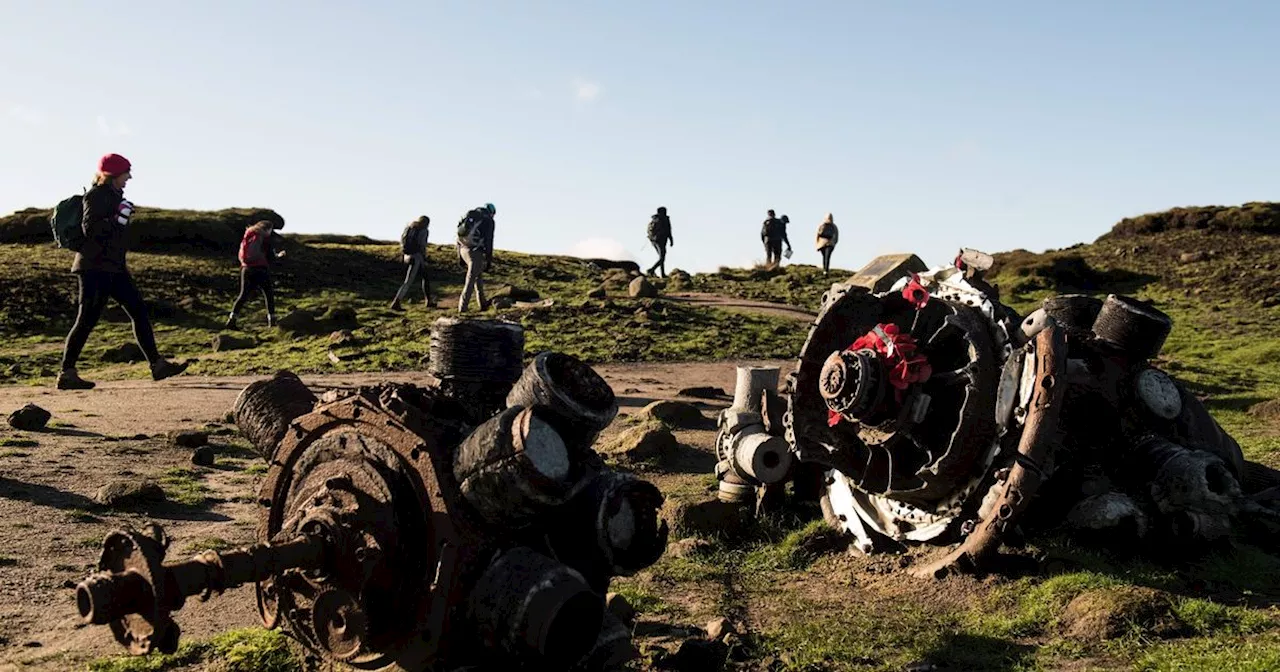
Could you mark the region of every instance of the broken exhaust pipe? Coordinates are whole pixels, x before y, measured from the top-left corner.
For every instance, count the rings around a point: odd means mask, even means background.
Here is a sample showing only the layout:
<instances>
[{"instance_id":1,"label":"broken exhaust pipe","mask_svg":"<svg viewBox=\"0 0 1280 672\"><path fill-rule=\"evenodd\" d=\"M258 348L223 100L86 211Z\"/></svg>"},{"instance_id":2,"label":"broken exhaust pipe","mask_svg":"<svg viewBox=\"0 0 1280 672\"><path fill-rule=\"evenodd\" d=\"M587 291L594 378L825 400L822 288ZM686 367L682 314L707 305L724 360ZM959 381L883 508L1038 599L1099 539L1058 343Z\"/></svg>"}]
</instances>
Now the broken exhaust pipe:
<instances>
[{"instance_id":1,"label":"broken exhaust pipe","mask_svg":"<svg viewBox=\"0 0 1280 672\"><path fill-rule=\"evenodd\" d=\"M777 393L779 369L775 367L738 367L733 406L721 413L718 420L717 453L719 460L715 471L719 480L719 498L726 502L752 501L758 487L774 485L785 481L791 473L792 453L785 437L771 433L766 423L771 413L781 401Z\"/></svg>"}]
</instances>

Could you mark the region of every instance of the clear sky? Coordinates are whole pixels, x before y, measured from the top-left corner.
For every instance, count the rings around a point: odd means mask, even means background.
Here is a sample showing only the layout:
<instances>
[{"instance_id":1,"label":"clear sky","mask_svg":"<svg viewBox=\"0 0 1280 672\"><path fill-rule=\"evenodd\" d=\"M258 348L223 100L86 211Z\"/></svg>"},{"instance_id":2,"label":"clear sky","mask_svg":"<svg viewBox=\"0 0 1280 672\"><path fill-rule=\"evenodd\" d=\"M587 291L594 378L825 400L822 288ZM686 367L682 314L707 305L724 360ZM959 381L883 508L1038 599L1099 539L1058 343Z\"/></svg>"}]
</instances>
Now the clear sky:
<instances>
[{"instance_id":1,"label":"clear sky","mask_svg":"<svg viewBox=\"0 0 1280 672\"><path fill-rule=\"evenodd\" d=\"M946 263L958 247L1042 250L1094 239L1122 217L1175 206L1273 200L1280 181L1280 2L1046 2L652 0L645 2L557 0L465 1L183 0L0 0L0 212L52 204L86 184L101 153L119 151L135 163L128 195L138 205L207 209L240 206L272 207L287 219L287 231L361 233L390 240L419 213L433 217L432 240L445 243L462 212L490 200L497 205L497 247L531 252L605 254L651 262L644 226L655 206L668 206L676 236L667 267L704 270L762 260L758 231L767 208L790 216L797 261L814 263L813 230L828 211L842 229L834 264L855 269L880 252L915 251L931 263Z\"/></svg>"}]
</instances>

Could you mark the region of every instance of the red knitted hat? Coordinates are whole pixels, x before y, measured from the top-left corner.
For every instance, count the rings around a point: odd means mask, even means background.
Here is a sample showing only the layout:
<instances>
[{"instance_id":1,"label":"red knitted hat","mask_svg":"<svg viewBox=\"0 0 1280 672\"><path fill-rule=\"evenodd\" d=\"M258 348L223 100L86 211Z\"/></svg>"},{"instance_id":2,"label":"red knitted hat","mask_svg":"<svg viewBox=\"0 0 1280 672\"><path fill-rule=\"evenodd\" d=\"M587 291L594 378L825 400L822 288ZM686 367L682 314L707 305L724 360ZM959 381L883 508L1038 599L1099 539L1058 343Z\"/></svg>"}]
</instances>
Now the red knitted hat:
<instances>
[{"instance_id":1,"label":"red knitted hat","mask_svg":"<svg viewBox=\"0 0 1280 672\"><path fill-rule=\"evenodd\" d=\"M111 153L104 156L100 159L98 168L99 172L109 175L121 175L131 171L131 163L124 157L118 154Z\"/></svg>"}]
</instances>

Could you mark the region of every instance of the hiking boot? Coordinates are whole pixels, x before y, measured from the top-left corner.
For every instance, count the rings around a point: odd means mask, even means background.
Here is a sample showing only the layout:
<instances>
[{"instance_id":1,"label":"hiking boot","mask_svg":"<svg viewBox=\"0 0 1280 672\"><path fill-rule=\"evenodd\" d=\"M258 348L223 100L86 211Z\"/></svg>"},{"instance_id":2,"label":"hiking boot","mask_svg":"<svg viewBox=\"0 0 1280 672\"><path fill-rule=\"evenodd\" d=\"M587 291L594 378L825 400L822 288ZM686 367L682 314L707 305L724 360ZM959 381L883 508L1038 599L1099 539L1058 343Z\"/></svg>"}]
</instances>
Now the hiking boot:
<instances>
[{"instance_id":1,"label":"hiking boot","mask_svg":"<svg viewBox=\"0 0 1280 672\"><path fill-rule=\"evenodd\" d=\"M234 315L230 315L223 328L229 330L234 330L238 328L237 325L236 316Z\"/></svg>"},{"instance_id":2,"label":"hiking boot","mask_svg":"<svg viewBox=\"0 0 1280 672\"><path fill-rule=\"evenodd\" d=\"M404 309L400 302L397 300L391 303L389 307L390 310L399 311L403 311Z\"/></svg>"},{"instance_id":3,"label":"hiking boot","mask_svg":"<svg viewBox=\"0 0 1280 672\"><path fill-rule=\"evenodd\" d=\"M175 363L163 359L151 365L151 373L153 380L158 381L183 373L189 367L189 362Z\"/></svg>"},{"instance_id":4,"label":"hiking boot","mask_svg":"<svg viewBox=\"0 0 1280 672\"><path fill-rule=\"evenodd\" d=\"M424 303L425 307L430 308L436 308L436 302L432 299L428 297L424 299Z\"/></svg>"},{"instance_id":5,"label":"hiking boot","mask_svg":"<svg viewBox=\"0 0 1280 672\"><path fill-rule=\"evenodd\" d=\"M95 382L87 381L79 377L78 372L74 369L68 369L63 371L57 376L56 387L60 390L86 390L95 388Z\"/></svg>"}]
</instances>

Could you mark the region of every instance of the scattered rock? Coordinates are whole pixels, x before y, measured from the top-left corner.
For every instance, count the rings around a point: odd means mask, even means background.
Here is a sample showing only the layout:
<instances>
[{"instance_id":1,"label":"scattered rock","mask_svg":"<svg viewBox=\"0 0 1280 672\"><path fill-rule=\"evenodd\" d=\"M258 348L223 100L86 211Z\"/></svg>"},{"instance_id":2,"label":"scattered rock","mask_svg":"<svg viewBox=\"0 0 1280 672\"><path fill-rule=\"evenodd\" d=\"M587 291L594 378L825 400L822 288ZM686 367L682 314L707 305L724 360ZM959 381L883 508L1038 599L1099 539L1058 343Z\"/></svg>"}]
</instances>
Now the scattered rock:
<instances>
[{"instance_id":1,"label":"scattered rock","mask_svg":"<svg viewBox=\"0 0 1280 672\"><path fill-rule=\"evenodd\" d=\"M208 435L206 432L193 430L181 430L170 433L169 438L170 444L176 447L189 448L196 448L207 445L208 441Z\"/></svg>"},{"instance_id":2,"label":"scattered rock","mask_svg":"<svg viewBox=\"0 0 1280 672\"><path fill-rule=\"evenodd\" d=\"M606 595L606 610L623 622L629 624L633 622L636 615L636 611L626 598L618 593L611 592Z\"/></svg>"},{"instance_id":3,"label":"scattered rock","mask_svg":"<svg viewBox=\"0 0 1280 672\"><path fill-rule=\"evenodd\" d=\"M490 304L496 309L503 310L512 308L515 304L515 300L509 297L503 296L505 297L497 297L490 300Z\"/></svg>"},{"instance_id":4,"label":"scattered rock","mask_svg":"<svg viewBox=\"0 0 1280 672\"><path fill-rule=\"evenodd\" d=\"M603 299L607 298L607 290L604 285L601 285L592 290L587 293L587 298L592 299Z\"/></svg>"},{"instance_id":5,"label":"scattered rock","mask_svg":"<svg viewBox=\"0 0 1280 672\"><path fill-rule=\"evenodd\" d=\"M686 397L706 399L715 399L726 398L729 396L723 389L710 386L699 386L684 388L678 391L677 395Z\"/></svg>"},{"instance_id":6,"label":"scattered rock","mask_svg":"<svg viewBox=\"0 0 1280 672\"><path fill-rule=\"evenodd\" d=\"M507 297L513 302L532 302L540 300L540 294L535 290L515 287L513 286L505 286L496 290L492 295L493 298Z\"/></svg>"},{"instance_id":7,"label":"scattered rock","mask_svg":"<svg viewBox=\"0 0 1280 672\"><path fill-rule=\"evenodd\" d=\"M26 431L38 431L44 429L52 416L50 412L38 406L28 403L8 416L8 424L15 429Z\"/></svg>"},{"instance_id":8,"label":"scattered rock","mask_svg":"<svg viewBox=\"0 0 1280 672\"><path fill-rule=\"evenodd\" d=\"M221 352L237 350L250 349L256 347L256 342L254 338L237 336L230 334L221 333L213 336L211 347L214 352Z\"/></svg>"},{"instance_id":9,"label":"scattered rock","mask_svg":"<svg viewBox=\"0 0 1280 672\"><path fill-rule=\"evenodd\" d=\"M711 641L720 641L727 635L732 634L736 634L736 630L730 621L725 618L718 618L708 622L706 627L707 639Z\"/></svg>"},{"instance_id":10,"label":"scattered rock","mask_svg":"<svg viewBox=\"0 0 1280 672\"><path fill-rule=\"evenodd\" d=\"M1249 414L1260 419L1272 422L1280 423L1280 399L1273 399L1266 401L1260 402L1251 406L1248 410Z\"/></svg>"},{"instance_id":11,"label":"scattered rock","mask_svg":"<svg viewBox=\"0 0 1280 672\"><path fill-rule=\"evenodd\" d=\"M662 509L661 516L669 525L671 538L680 539L691 537L713 538L726 536L731 537L743 534L754 524L754 519L752 507L723 502L717 499L700 502L692 502L675 497L668 497Z\"/></svg>"},{"instance_id":12,"label":"scattered rock","mask_svg":"<svg viewBox=\"0 0 1280 672\"><path fill-rule=\"evenodd\" d=\"M1209 254L1203 251L1194 251L1192 252L1188 252L1182 253L1179 257L1179 261L1182 263L1196 263L1204 261L1209 258Z\"/></svg>"},{"instance_id":13,"label":"scattered rock","mask_svg":"<svg viewBox=\"0 0 1280 672\"><path fill-rule=\"evenodd\" d=\"M315 316L310 311L303 309L297 309L280 318L277 323L278 328L283 331L297 333L315 333L318 328Z\"/></svg>"},{"instance_id":14,"label":"scattered rock","mask_svg":"<svg viewBox=\"0 0 1280 672\"><path fill-rule=\"evenodd\" d=\"M38 648L43 646L41 642L32 640L34 641L28 641L23 644L24 647L31 648Z\"/></svg>"},{"instance_id":15,"label":"scattered rock","mask_svg":"<svg viewBox=\"0 0 1280 672\"><path fill-rule=\"evenodd\" d=\"M95 497L96 502L105 506L117 508L126 508L145 503L165 501L165 493L158 483L143 479L122 479L108 483L100 488Z\"/></svg>"},{"instance_id":16,"label":"scattered rock","mask_svg":"<svg viewBox=\"0 0 1280 672\"><path fill-rule=\"evenodd\" d=\"M692 537L669 542L665 554L666 557L685 558L692 557L707 552L711 547L711 543L703 539Z\"/></svg>"},{"instance_id":17,"label":"scattered rock","mask_svg":"<svg viewBox=\"0 0 1280 672\"><path fill-rule=\"evenodd\" d=\"M633 298L656 298L658 294L657 290L649 280L641 276L632 279L629 284L628 289L629 295Z\"/></svg>"},{"instance_id":18,"label":"scattered rock","mask_svg":"<svg viewBox=\"0 0 1280 672\"><path fill-rule=\"evenodd\" d=\"M1086 590L1071 601L1062 614L1061 623L1064 633L1070 638L1093 641L1109 640L1130 634L1137 630L1151 635L1163 637L1177 634L1184 627L1173 610L1173 603L1167 594L1153 589L1133 586Z\"/></svg>"},{"instance_id":19,"label":"scattered rock","mask_svg":"<svg viewBox=\"0 0 1280 672\"><path fill-rule=\"evenodd\" d=\"M674 269L668 276L668 284L674 289L690 286L692 283L692 276L687 272L680 269Z\"/></svg>"},{"instance_id":20,"label":"scattered rock","mask_svg":"<svg viewBox=\"0 0 1280 672\"><path fill-rule=\"evenodd\" d=\"M196 448L193 452L191 458L192 463L199 466L209 467L213 465L215 460L215 452L211 446L206 445Z\"/></svg>"},{"instance_id":21,"label":"scattered rock","mask_svg":"<svg viewBox=\"0 0 1280 672\"><path fill-rule=\"evenodd\" d=\"M329 324L342 326L348 328L355 328L359 325L357 313L354 308L347 306L336 306L330 308L321 318Z\"/></svg>"},{"instance_id":22,"label":"scattered rock","mask_svg":"<svg viewBox=\"0 0 1280 672\"><path fill-rule=\"evenodd\" d=\"M714 672L723 669L728 653L727 647L721 643L698 638L684 641L675 654L660 661L656 664L657 669L674 670L680 672Z\"/></svg>"},{"instance_id":23,"label":"scattered rock","mask_svg":"<svg viewBox=\"0 0 1280 672\"><path fill-rule=\"evenodd\" d=\"M639 412L638 417L645 418L652 418L668 426L679 429L692 429L703 428L707 425L708 420L697 406L687 402L668 400L659 400L651 403Z\"/></svg>"},{"instance_id":24,"label":"scattered rock","mask_svg":"<svg viewBox=\"0 0 1280 672\"><path fill-rule=\"evenodd\" d=\"M144 433L140 433L132 436L131 439L141 441L148 440L152 437Z\"/></svg>"},{"instance_id":25,"label":"scattered rock","mask_svg":"<svg viewBox=\"0 0 1280 672\"><path fill-rule=\"evenodd\" d=\"M105 362L116 363L131 363L144 361L145 357L141 349L136 343L128 342L113 348L109 348L104 351L101 356L101 360Z\"/></svg>"},{"instance_id":26,"label":"scattered rock","mask_svg":"<svg viewBox=\"0 0 1280 672\"><path fill-rule=\"evenodd\" d=\"M329 345L338 346L350 344L355 341L355 337L352 331L347 329L343 329L332 332L328 338Z\"/></svg>"},{"instance_id":27,"label":"scattered rock","mask_svg":"<svg viewBox=\"0 0 1280 672\"><path fill-rule=\"evenodd\" d=\"M605 455L637 462L673 456L680 446L675 436L663 424L656 422L647 422L626 430L602 447L599 451Z\"/></svg>"}]
</instances>

